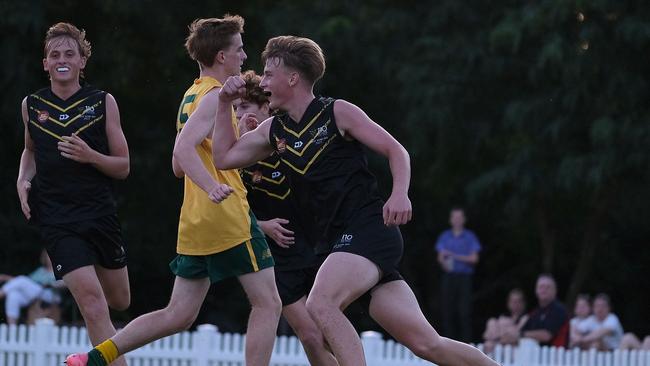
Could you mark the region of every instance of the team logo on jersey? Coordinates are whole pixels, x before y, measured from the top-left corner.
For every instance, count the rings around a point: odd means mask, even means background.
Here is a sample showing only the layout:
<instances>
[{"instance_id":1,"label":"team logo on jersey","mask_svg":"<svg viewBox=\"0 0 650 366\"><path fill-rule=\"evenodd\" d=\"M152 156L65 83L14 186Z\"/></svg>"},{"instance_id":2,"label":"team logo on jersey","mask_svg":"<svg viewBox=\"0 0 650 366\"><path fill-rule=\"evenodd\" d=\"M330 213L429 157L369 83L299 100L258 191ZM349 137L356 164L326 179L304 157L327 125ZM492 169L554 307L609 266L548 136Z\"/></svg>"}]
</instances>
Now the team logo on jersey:
<instances>
[{"instance_id":1,"label":"team logo on jersey","mask_svg":"<svg viewBox=\"0 0 650 366\"><path fill-rule=\"evenodd\" d=\"M312 136L315 145L319 145L326 141L328 137L328 128L327 124L326 124L310 131L309 132Z\"/></svg>"},{"instance_id":2,"label":"team logo on jersey","mask_svg":"<svg viewBox=\"0 0 650 366\"><path fill-rule=\"evenodd\" d=\"M49 119L49 113L46 111L42 111L38 112L37 118L39 122L44 123Z\"/></svg>"},{"instance_id":3,"label":"team logo on jersey","mask_svg":"<svg viewBox=\"0 0 650 366\"><path fill-rule=\"evenodd\" d=\"M271 176L274 180L275 179L279 178L282 174L282 173L278 171L273 171L275 172L272 172Z\"/></svg>"},{"instance_id":4,"label":"team logo on jersey","mask_svg":"<svg viewBox=\"0 0 650 366\"><path fill-rule=\"evenodd\" d=\"M79 107L78 110L84 120L89 120L93 118L95 118L96 114L95 113L95 106L82 106L84 107Z\"/></svg>"},{"instance_id":5,"label":"team logo on jersey","mask_svg":"<svg viewBox=\"0 0 650 366\"><path fill-rule=\"evenodd\" d=\"M276 136L276 149L278 152L279 153L284 153L286 150L286 139L282 138L277 138Z\"/></svg>"},{"instance_id":6,"label":"team logo on jersey","mask_svg":"<svg viewBox=\"0 0 650 366\"><path fill-rule=\"evenodd\" d=\"M60 121L64 121L70 118L70 116L69 115L64 113L59 115L59 119Z\"/></svg>"},{"instance_id":7,"label":"team logo on jersey","mask_svg":"<svg viewBox=\"0 0 650 366\"><path fill-rule=\"evenodd\" d=\"M301 141L297 141L295 142L294 143L294 149L299 149L303 146L303 142Z\"/></svg>"},{"instance_id":8,"label":"team logo on jersey","mask_svg":"<svg viewBox=\"0 0 650 366\"><path fill-rule=\"evenodd\" d=\"M262 172L258 170L257 170L252 173L252 182L256 184L261 182L262 178Z\"/></svg>"}]
</instances>

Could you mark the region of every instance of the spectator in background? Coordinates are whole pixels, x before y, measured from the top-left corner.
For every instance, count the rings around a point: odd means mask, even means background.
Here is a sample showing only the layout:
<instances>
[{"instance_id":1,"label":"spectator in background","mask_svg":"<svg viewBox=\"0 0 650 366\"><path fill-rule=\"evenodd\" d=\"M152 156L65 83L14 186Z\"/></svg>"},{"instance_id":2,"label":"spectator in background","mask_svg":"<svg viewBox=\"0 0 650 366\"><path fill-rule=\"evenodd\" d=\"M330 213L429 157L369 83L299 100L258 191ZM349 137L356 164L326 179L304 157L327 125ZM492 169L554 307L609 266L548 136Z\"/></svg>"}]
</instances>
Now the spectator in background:
<instances>
[{"instance_id":1,"label":"spectator in background","mask_svg":"<svg viewBox=\"0 0 650 366\"><path fill-rule=\"evenodd\" d=\"M483 335L484 341L484 352L489 353L493 351L494 347L498 344L509 344L513 345L517 343L521 329L527 320L526 309L526 301L525 296L522 290L518 288L514 288L508 293L507 304L508 314L504 314L496 318L490 318L487 322L485 331Z\"/></svg>"},{"instance_id":2,"label":"spectator in background","mask_svg":"<svg viewBox=\"0 0 650 366\"><path fill-rule=\"evenodd\" d=\"M548 345L560 347L565 347L568 343L568 333L569 325L567 312L564 306L557 299L557 286L553 277L549 274L541 274L537 279L535 292L538 300L538 307L529 314L529 318L522 328L521 336L533 339L543 345Z\"/></svg>"},{"instance_id":3,"label":"spectator in background","mask_svg":"<svg viewBox=\"0 0 650 366\"><path fill-rule=\"evenodd\" d=\"M20 314L21 309L29 306L36 301L52 306L58 305L62 299L55 289L64 286L62 281L56 281L53 271L52 265L46 251L42 250L40 257L40 266L27 276L22 275L16 277L4 274L0 274L0 281L5 283L0 289L0 299L5 298L5 313L7 324L17 324Z\"/></svg>"},{"instance_id":4,"label":"spectator in background","mask_svg":"<svg viewBox=\"0 0 650 366\"><path fill-rule=\"evenodd\" d=\"M576 339L576 344L582 348L595 348L599 350L606 351L617 349L621 345L621 341L623 337L623 329L617 316L611 312L611 302L608 294L600 293L593 299L593 314L592 318L594 322L593 328L587 334Z\"/></svg>"},{"instance_id":5,"label":"spectator in background","mask_svg":"<svg viewBox=\"0 0 650 366\"><path fill-rule=\"evenodd\" d=\"M596 323L593 316L591 316L591 300L589 294L581 294L577 296L574 308L574 316L570 321L570 336L569 347L580 347L581 345L579 341L586 335L590 333L596 326Z\"/></svg>"},{"instance_id":6,"label":"spectator in background","mask_svg":"<svg viewBox=\"0 0 650 366\"><path fill-rule=\"evenodd\" d=\"M473 232L464 228L466 220L464 210L458 206L450 211L450 219L451 229L444 231L439 237L436 244L437 259L443 271L441 287L442 309L442 332L445 336L467 342L471 342L471 311L472 279L474 268L478 262L481 245Z\"/></svg>"}]
</instances>

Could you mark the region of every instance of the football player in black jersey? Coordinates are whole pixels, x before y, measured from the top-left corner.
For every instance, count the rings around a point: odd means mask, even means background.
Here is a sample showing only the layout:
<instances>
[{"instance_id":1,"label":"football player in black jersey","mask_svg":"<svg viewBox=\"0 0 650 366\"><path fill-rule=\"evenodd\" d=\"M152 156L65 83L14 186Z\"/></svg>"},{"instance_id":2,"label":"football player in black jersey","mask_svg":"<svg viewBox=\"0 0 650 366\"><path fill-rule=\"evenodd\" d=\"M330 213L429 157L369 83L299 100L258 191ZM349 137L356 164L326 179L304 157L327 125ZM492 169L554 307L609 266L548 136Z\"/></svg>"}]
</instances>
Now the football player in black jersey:
<instances>
[{"instance_id":1,"label":"football player in black jersey","mask_svg":"<svg viewBox=\"0 0 650 366\"><path fill-rule=\"evenodd\" d=\"M323 332L340 365L357 366L366 364L361 343L356 331L342 312L353 300L370 290L370 315L390 334L420 357L440 365L469 366L497 365L474 347L440 336L425 318L411 289L401 277L397 269L402 252L402 238L398 227L411 219L411 203L408 197L410 178L410 159L404 147L356 106L346 101L314 96L313 85L324 75L325 63L321 48L310 39L291 36L281 36L270 39L262 55L265 68L260 86L269 94L270 107L284 112L261 123L259 127L237 140L234 134L213 134L213 153L215 165L220 169L242 168L264 158L274 151L278 153L290 179L290 186L299 211L318 253L328 254L319 270L314 286L308 297L306 306ZM368 171L362 145L388 158L393 179L391 195L385 203L379 197L374 176ZM220 91L218 111L225 111L232 102L244 93L244 81L239 77L231 77ZM224 128L231 118L226 114L217 112L216 125Z\"/></svg>"},{"instance_id":2,"label":"football player in black jersey","mask_svg":"<svg viewBox=\"0 0 650 366\"><path fill-rule=\"evenodd\" d=\"M335 366L339 364L327 347L322 333L306 308L306 298L313 284L320 261L307 241L301 221L293 204L288 180L280 163L278 154L273 154L265 159L242 170L242 179L248 191L247 199L258 220L258 224L267 236L267 240L275 261L275 278L282 305L282 313L300 340L311 365L322 366ZM271 112L268 103L268 97L259 85L261 77L251 70L242 74L246 89L245 95L234 102L236 116L239 121L240 135L257 128L258 122L270 118Z\"/></svg>"},{"instance_id":3,"label":"football player in black jersey","mask_svg":"<svg viewBox=\"0 0 650 366\"><path fill-rule=\"evenodd\" d=\"M109 307L118 310L125 310L131 302L125 250L117 215L112 183L113 179L126 179L130 169L128 146L121 127L117 103L111 95L81 82L80 77L91 53L90 43L85 39L85 32L68 23L57 23L48 29L45 39L43 66L50 79L50 86L26 97L22 103L22 115L25 126L24 149L21 157L17 188L22 210L26 218L37 223L53 265L56 278L63 279L76 301L86 324L90 340L95 344L117 333L109 317ZM119 358L115 365L126 365L124 358Z\"/></svg>"}]
</instances>

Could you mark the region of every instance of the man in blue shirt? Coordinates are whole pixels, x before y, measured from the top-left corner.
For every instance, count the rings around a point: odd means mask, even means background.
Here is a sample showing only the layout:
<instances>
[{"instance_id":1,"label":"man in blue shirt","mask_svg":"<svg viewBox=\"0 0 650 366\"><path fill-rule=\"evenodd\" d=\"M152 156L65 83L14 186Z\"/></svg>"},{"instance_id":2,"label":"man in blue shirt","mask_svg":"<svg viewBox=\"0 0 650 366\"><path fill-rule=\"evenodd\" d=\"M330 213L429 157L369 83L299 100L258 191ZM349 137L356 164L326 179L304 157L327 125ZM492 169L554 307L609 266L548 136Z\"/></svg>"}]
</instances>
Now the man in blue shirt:
<instances>
[{"instance_id":1,"label":"man in blue shirt","mask_svg":"<svg viewBox=\"0 0 650 366\"><path fill-rule=\"evenodd\" d=\"M463 208L455 207L450 211L450 219L451 229L444 231L439 237L436 244L437 258L443 271L441 287L442 305L442 329L443 335L466 342L471 342L471 309L472 277L475 265L478 263L481 246L475 234L464 227L466 219Z\"/></svg>"}]
</instances>

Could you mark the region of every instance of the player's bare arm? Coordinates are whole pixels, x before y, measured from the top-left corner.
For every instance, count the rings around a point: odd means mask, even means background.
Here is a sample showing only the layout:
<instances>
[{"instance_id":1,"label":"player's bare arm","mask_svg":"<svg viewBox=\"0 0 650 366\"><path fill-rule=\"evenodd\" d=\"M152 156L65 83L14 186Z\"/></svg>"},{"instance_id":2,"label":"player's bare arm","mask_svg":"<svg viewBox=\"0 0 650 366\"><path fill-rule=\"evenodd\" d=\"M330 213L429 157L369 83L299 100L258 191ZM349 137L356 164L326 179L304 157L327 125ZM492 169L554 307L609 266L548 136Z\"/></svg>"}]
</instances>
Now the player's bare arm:
<instances>
[{"instance_id":1,"label":"player's bare arm","mask_svg":"<svg viewBox=\"0 0 650 366\"><path fill-rule=\"evenodd\" d=\"M128 176L130 169L130 164L128 146L122 130L121 125L118 106L112 95L106 93L106 132L109 150L109 154L103 154L89 147L82 138L75 134L62 137L63 141L58 143L58 148L62 156L80 163L90 164L103 173L108 176L115 179L124 179Z\"/></svg>"},{"instance_id":2,"label":"player's bare arm","mask_svg":"<svg viewBox=\"0 0 650 366\"><path fill-rule=\"evenodd\" d=\"M34 156L34 144L29 133L28 126L27 126L29 118L27 108L27 98L22 100L21 110L22 118L25 125L24 140L24 149L21 156L19 168L19 172L17 182L17 191L21 205L21 209L25 217L29 220L31 217L31 211L28 202L28 198L31 187L31 181L36 174L36 170Z\"/></svg>"},{"instance_id":3,"label":"player's bare arm","mask_svg":"<svg viewBox=\"0 0 650 366\"><path fill-rule=\"evenodd\" d=\"M173 158L179 166L181 171L196 184L207 193L212 201L218 203L227 198L229 194L233 192L232 188L227 185L219 183L210 175L196 151L196 146L200 145L205 138L209 136L214 126L214 122L216 110L216 101L218 97L218 89L215 88L206 94L200 102L197 108L190 116L177 138L173 154ZM231 126L228 130L232 130Z\"/></svg>"},{"instance_id":4,"label":"player's bare arm","mask_svg":"<svg viewBox=\"0 0 650 366\"><path fill-rule=\"evenodd\" d=\"M174 174L177 178L183 178L185 174L180 166L180 165L172 153L172 170ZM180 131L176 136L175 139L175 143L174 145L175 147L178 140L178 136L180 135Z\"/></svg>"},{"instance_id":5,"label":"player's bare arm","mask_svg":"<svg viewBox=\"0 0 650 366\"><path fill-rule=\"evenodd\" d=\"M384 129L368 117L365 112L355 105L343 100L337 100L334 105L334 113L338 127L344 137L355 139L376 152L388 158L393 181L392 193L384 206L383 215L385 225L403 225L412 218L412 210L411 203L408 197L408 191L410 183L410 156L404 147Z\"/></svg>"},{"instance_id":6,"label":"player's bare arm","mask_svg":"<svg viewBox=\"0 0 650 366\"><path fill-rule=\"evenodd\" d=\"M232 102L236 99L240 97L245 90L243 79L239 76L231 76L226 82L219 92L218 103L215 128L213 134L213 142L212 149L214 164L219 169L229 169L242 168L253 164L268 157L273 151L272 147L269 142L270 127L272 118L270 118L261 123L258 128L245 134L238 140L236 137L232 128L231 111Z\"/></svg>"}]
</instances>

